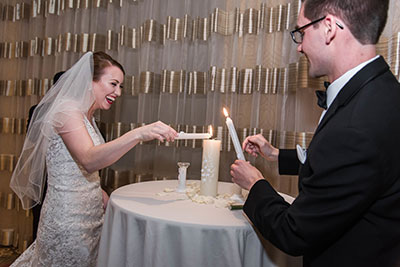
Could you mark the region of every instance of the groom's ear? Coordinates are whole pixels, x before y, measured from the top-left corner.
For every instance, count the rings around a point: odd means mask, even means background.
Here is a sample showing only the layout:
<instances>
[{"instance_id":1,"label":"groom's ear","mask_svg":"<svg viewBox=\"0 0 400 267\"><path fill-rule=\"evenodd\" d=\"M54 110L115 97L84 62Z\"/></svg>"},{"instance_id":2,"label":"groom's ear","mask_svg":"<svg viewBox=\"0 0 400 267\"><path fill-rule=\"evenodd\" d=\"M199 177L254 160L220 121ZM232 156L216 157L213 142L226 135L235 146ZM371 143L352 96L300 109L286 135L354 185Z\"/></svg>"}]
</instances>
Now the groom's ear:
<instances>
[{"instance_id":1,"label":"groom's ear","mask_svg":"<svg viewBox=\"0 0 400 267\"><path fill-rule=\"evenodd\" d=\"M324 29L325 37L325 41L326 45L328 45L335 39L337 32L338 28L336 24L336 17L335 17L332 15L327 15L325 19L324 18L322 26L326 28Z\"/></svg>"}]
</instances>

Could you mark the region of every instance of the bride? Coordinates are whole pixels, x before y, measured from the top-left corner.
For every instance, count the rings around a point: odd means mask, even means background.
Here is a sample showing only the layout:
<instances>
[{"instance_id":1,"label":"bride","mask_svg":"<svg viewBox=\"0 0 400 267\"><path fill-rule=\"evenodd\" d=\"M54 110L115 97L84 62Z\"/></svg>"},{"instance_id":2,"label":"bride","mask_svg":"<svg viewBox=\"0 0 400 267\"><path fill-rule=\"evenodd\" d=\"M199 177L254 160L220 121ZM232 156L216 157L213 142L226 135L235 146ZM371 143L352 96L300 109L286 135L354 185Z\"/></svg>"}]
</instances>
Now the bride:
<instances>
[{"instance_id":1,"label":"bride","mask_svg":"<svg viewBox=\"0 0 400 267\"><path fill-rule=\"evenodd\" d=\"M177 134L175 130L160 121L135 129L112 141L105 143L100 134L93 117L95 111L99 109L107 110L120 95L124 76L124 69L119 63L103 52L89 53L84 54L72 68L68 70L45 96L36 109L16 168L12 176L10 186L21 200L24 208L28 209L40 202L42 193L44 172L48 173L48 189L42 208L36 241L10 266L95 266L104 212L108 199L107 194L101 189L98 170L111 165L141 141L147 141L155 139L173 141Z\"/></svg>"}]
</instances>

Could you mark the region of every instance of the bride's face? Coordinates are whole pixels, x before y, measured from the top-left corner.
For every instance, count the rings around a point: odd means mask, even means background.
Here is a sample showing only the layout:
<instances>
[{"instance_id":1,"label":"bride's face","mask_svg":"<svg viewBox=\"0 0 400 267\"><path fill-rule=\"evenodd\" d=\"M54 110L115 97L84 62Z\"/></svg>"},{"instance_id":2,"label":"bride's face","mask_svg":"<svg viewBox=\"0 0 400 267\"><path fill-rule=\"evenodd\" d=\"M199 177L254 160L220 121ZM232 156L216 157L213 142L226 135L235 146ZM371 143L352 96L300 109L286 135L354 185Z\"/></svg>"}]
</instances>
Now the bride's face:
<instances>
[{"instance_id":1,"label":"bride's face","mask_svg":"<svg viewBox=\"0 0 400 267\"><path fill-rule=\"evenodd\" d=\"M114 66L109 66L102 71L104 72L99 81L93 82L93 90L95 98L94 108L99 109L108 110L116 99L116 98L120 96L121 94L122 85L124 77L123 73L118 67Z\"/></svg>"}]
</instances>

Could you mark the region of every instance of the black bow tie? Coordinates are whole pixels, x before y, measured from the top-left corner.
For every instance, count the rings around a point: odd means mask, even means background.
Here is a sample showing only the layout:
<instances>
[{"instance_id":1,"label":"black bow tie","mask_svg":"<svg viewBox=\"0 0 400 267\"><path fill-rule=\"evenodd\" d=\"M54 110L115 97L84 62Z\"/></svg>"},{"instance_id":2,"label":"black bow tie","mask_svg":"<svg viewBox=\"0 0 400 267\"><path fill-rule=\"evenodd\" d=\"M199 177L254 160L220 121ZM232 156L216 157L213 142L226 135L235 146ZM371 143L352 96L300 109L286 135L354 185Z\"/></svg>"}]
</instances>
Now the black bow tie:
<instances>
[{"instance_id":1,"label":"black bow tie","mask_svg":"<svg viewBox=\"0 0 400 267\"><path fill-rule=\"evenodd\" d=\"M327 109L327 95L326 90L322 91L323 90L317 90L316 93L318 100L317 105L324 109ZM325 81L324 84L325 88L327 89L329 87L330 83Z\"/></svg>"}]
</instances>

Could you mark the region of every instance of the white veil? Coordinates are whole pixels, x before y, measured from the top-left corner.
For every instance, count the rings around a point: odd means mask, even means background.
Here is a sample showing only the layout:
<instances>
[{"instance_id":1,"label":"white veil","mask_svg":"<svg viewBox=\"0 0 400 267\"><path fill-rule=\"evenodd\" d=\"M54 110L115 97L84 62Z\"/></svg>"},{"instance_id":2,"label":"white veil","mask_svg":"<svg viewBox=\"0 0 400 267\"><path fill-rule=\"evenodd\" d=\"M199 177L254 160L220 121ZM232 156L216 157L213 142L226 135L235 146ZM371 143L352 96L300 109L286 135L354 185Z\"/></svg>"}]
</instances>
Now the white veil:
<instances>
[{"instance_id":1,"label":"white veil","mask_svg":"<svg viewBox=\"0 0 400 267\"><path fill-rule=\"evenodd\" d=\"M29 209L41 202L46 170L46 153L52 138L58 134L67 131L64 127L64 122L72 120L82 120L94 102L94 96L92 90L93 64L93 54L90 51L82 56L80 60L64 73L53 87L47 92L34 111L29 128L24 143L23 148L15 169L11 178L10 186L21 200L24 209ZM75 130L69 128L68 131Z\"/></svg>"}]
</instances>

